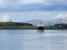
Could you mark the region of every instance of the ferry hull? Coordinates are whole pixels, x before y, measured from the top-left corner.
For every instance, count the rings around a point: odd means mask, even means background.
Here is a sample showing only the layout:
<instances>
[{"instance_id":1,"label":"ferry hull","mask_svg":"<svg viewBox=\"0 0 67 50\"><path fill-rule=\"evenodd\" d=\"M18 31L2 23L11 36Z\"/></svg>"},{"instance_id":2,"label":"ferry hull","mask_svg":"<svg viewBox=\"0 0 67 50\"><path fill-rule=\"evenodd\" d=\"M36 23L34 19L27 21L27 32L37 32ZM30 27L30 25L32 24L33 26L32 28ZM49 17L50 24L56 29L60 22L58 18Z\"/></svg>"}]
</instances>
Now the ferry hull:
<instances>
[{"instance_id":1,"label":"ferry hull","mask_svg":"<svg viewBox=\"0 0 67 50\"><path fill-rule=\"evenodd\" d=\"M39 30L44 30L44 27L43 26L39 26L38 29Z\"/></svg>"}]
</instances>

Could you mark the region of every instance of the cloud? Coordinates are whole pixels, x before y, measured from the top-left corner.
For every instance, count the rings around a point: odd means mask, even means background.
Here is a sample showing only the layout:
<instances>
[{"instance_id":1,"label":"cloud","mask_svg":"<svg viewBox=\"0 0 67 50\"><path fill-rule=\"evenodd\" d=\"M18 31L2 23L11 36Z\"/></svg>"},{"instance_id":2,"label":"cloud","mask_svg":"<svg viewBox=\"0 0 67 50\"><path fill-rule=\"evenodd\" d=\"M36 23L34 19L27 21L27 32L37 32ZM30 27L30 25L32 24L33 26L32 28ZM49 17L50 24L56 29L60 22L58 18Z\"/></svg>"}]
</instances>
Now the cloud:
<instances>
[{"instance_id":1,"label":"cloud","mask_svg":"<svg viewBox=\"0 0 67 50\"><path fill-rule=\"evenodd\" d=\"M38 19L45 20L51 22L51 23L56 21L56 19L64 19L62 21L65 23L67 23L66 20L67 22L67 12L65 11L34 11L30 12L16 12L6 13L2 13L4 14L0 13L1 18L0 16L0 21L4 21L2 22L6 21L10 21L9 20L11 17L12 21L17 22L21 22L29 20Z\"/></svg>"},{"instance_id":2,"label":"cloud","mask_svg":"<svg viewBox=\"0 0 67 50\"><path fill-rule=\"evenodd\" d=\"M45 10L50 11L51 10L52 11L57 10L55 11L60 11L58 10L63 11L67 11L67 1L65 0L0 0L0 12L15 12L13 11L18 12L31 11L47 11Z\"/></svg>"},{"instance_id":3,"label":"cloud","mask_svg":"<svg viewBox=\"0 0 67 50\"><path fill-rule=\"evenodd\" d=\"M17 0L20 2L18 3L27 4L34 4L43 3L43 0Z\"/></svg>"},{"instance_id":4,"label":"cloud","mask_svg":"<svg viewBox=\"0 0 67 50\"><path fill-rule=\"evenodd\" d=\"M60 3L67 3L67 0L18 0L19 3L24 4L41 4L50 5Z\"/></svg>"},{"instance_id":5,"label":"cloud","mask_svg":"<svg viewBox=\"0 0 67 50\"><path fill-rule=\"evenodd\" d=\"M42 4L47 5L60 4L66 4L67 2L67 0L0 0L0 6L3 7L10 6L19 5L32 4Z\"/></svg>"},{"instance_id":6,"label":"cloud","mask_svg":"<svg viewBox=\"0 0 67 50\"><path fill-rule=\"evenodd\" d=\"M48 1L50 0L19 0L17 1L21 4L41 4L50 5L53 4Z\"/></svg>"},{"instance_id":7,"label":"cloud","mask_svg":"<svg viewBox=\"0 0 67 50\"><path fill-rule=\"evenodd\" d=\"M5 8L11 6L18 4L15 2L17 1L9 0L0 0L0 8ZM16 3L17 4L15 4L15 3Z\"/></svg>"},{"instance_id":8,"label":"cloud","mask_svg":"<svg viewBox=\"0 0 67 50\"><path fill-rule=\"evenodd\" d=\"M11 17L12 21L21 21L19 22L23 21L35 19L39 19L46 20L49 18L52 18L50 17L54 15L51 14L55 14L53 12L49 12L45 11L47 12L39 11L34 11L30 12L17 12L5 13L2 14L1 12L0 16L1 14L1 18L2 20L0 21L5 21L9 21L10 17ZM7 20L7 19L8 19L8 20Z\"/></svg>"},{"instance_id":9,"label":"cloud","mask_svg":"<svg viewBox=\"0 0 67 50\"><path fill-rule=\"evenodd\" d=\"M54 17L51 19L55 22L53 23L66 23L67 25L67 12L66 12L60 11L62 12L55 13Z\"/></svg>"},{"instance_id":10,"label":"cloud","mask_svg":"<svg viewBox=\"0 0 67 50\"><path fill-rule=\"evenodd\" d=\"M4 14L0 19L1 22L10 22L10 16L6 14Z\"/></svg>"},{"instance_id":11,"label":"cloud","mask_svg":"<svg viewBox=\"0 0 67 50\"><path fill-rule=\"evenodd\" d=\"M0 8L7 7L9 4L9 2L5 0L0 0Z\"/></svg>"},{"instance_id":12,"label":"cloud","mask_svg":"<svg viewBox=\"0 0 67 50\"><path fill-rule=\"evenodd\" d=\"M61 12L63 13L59 13L55 15L54 19L67 19L67 12Z\"/></svg>"},{"instance_id":13,"label":"cloud","mask_svg":"<svg viewBox=\"0 0 67 50\"><path fill-rule=\"evenodd\" d=\"M48 6L40 4L36 4L32 5L18 5L10 6L6 8L0 8L0 12L2 13L3 12L7 13L7 12L11 13L9 12L23 12L36 11L67 11L67 6L63 5L50 5L52 6L48 5Z\"/></svg>"}]
</instances>

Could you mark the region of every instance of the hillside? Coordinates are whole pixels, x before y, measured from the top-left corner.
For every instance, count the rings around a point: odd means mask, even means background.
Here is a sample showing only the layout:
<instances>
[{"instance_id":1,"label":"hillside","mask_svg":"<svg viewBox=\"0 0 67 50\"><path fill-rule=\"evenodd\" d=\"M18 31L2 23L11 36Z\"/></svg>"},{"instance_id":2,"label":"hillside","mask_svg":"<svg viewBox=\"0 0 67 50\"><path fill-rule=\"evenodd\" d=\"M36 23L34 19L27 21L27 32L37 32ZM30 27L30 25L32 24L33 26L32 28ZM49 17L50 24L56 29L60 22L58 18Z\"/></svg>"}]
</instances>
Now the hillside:
<instances>
[{"instance_id":1,"label":"hillside","mask_svg":"<svg viewBox=\"0 0 67 50\"><path fill-rule=\"evenodd\" d=\"M32 28L33 25L28 23L24 23L14 22L0 22L0 29L15 29L19 28L17 29L21 28L19 29L28 28Z\"/></svg>"}]
</instances>

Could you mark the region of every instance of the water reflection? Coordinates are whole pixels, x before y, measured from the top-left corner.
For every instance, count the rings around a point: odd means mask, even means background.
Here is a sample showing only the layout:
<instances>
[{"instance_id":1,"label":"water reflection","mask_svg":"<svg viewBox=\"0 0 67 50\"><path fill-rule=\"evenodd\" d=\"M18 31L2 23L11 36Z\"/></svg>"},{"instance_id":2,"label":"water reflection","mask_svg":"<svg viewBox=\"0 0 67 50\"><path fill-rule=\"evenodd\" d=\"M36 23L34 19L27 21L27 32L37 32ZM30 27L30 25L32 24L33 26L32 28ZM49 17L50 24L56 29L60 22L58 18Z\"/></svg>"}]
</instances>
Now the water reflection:
<instances>
[{"instance_id":1,"label":"water reflection","mask_svg":"<svg viewBox=\"0 0 67 50\"><path fill-rule=\"evenodd\" d=\"M46 30L37 30L37 33L40 34L44 34L44 31Z\"/></svg>"}]
</instances>

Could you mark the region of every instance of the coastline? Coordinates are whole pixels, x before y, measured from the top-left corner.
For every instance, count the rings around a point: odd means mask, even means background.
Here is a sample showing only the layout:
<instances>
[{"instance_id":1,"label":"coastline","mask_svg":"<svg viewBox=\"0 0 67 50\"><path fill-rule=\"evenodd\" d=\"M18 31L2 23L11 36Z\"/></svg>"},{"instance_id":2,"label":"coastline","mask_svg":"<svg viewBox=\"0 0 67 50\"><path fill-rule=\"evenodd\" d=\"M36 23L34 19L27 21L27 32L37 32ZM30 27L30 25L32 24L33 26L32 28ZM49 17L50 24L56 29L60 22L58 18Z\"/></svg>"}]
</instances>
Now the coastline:
<instances>
[{"instance_id":1,"label":"coastline","mask_svg":"<svg viewBox=\"0 0 67 50\"><path fill-rule=\"evenodd\" d=\"M0 22L0 29L24 29L22 30L26 29L37 30L38 29L37 26L32 25L34 24L26 23L14 22ZM58 25L54 25L56 26L46 26L48 27L44 26L44 29L48 29L55 30L67 30L67 25L64 26L60 25L63 27L58 27Z\"/></svg>"}]
</instances>

